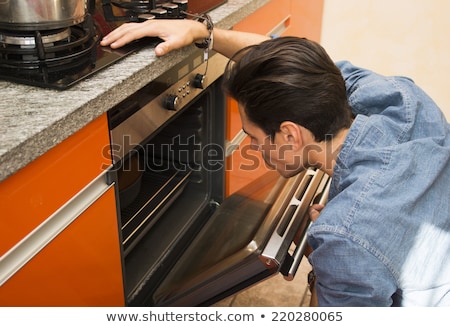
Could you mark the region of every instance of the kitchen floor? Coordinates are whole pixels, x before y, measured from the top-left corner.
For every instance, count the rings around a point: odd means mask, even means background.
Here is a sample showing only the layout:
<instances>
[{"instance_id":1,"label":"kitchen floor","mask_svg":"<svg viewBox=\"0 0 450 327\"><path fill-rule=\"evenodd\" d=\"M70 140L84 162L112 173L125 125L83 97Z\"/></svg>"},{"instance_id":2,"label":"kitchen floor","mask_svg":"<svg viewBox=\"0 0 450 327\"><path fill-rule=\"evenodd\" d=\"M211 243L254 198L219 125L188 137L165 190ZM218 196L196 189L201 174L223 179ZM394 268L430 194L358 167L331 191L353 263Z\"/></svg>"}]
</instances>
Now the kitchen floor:
<instances>
[{"instance_id":1,"label":"kitchen floor","mask_svg":"<svg viewBox=\"0 0 450 327\"><path fill-rule=\"evenodd\" d=\"M309 306L311 295L307 286L307 275L311 269L311 267L306 257L304 257L294 278L292 281L286 281L281 274L275 275L251 287L225 299L212 306L218 307L294 307Z\"/></svg>"},{"instance_id":2,"label":"kitchen floor","mask_svg":"<svg viewBox=\"0 0 450 327\"><path fill-rule=\"evenodd\" d=\"M420 0L370 0L366 1L354 0L325 0L321 41L334 61L346 59L357 65L366 67L384 74L397 74L412 77L441 107L450 121L450 95L447 82L450 71L450 46L446 34L450 29L450 20L446 17L450 9L450 2L437 0L424 1ZM306 258L304 258L293 281L286 281L279 274L219 302L213 306L226 307L262 306L277 307L309 306L310 294L307 285L307 275L311 268Z\"/></svg>"}]
</instances>

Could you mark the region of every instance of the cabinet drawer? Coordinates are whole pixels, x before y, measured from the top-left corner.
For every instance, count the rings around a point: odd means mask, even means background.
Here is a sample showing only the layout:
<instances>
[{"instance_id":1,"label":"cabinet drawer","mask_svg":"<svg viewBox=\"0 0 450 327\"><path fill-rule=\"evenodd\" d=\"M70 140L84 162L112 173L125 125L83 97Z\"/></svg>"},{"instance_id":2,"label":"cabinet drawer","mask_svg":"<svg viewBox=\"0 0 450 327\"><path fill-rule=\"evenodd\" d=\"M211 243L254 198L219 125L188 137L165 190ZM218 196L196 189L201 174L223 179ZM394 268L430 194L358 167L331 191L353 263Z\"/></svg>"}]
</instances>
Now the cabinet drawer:
<instances>
[{"instance_id":1,"label":"cabinet drawer","mask_svg":"<svg viewBox=\"0 0 450 327\"><path fill-rule=\"evenodd\" d=\"M305 37L316 42L320 42L322 22L324 2L324 0L291 0L291 12L292 16L286 30L282 35L287 35Z\"/></svg>"},{"instance_id":2,"label":"cabinet drawer","mask_svg":"<svg viewBox=\"0 0 450 327\"><path fill-rule=\"evenodd\" d=\"M0 234L0 255L3 254L18 242L58 209L111 164L111 159L109 154L110 144L106 113L76 133L1 183L0 188L1 225Z\"/></svg>"},{"instance_id":3,"label":"cabinet drawer","mask_svg":"<svg viewBox=\"0 0 450 327\"><path fill-rule=\"evenodd\" d=\"M74 221L70 225L0 287L0 306L124 306L124 298L118 229L116 215L114 187L111 187Z\"/></svg>"},{"instance_id":4,"label":"cabinet drawer","mask_svg":"<svg viewBox=\"0 0 450 327\"><path fill-rule=\"evenodd\" d=\"M268 35L270 33L281 23L285 22L289 19L291 12L290 13L291 5L291 0L273 0L268 3L256 11L234 26L233 29L236 30Z\"/></svg>"}]
</instances>

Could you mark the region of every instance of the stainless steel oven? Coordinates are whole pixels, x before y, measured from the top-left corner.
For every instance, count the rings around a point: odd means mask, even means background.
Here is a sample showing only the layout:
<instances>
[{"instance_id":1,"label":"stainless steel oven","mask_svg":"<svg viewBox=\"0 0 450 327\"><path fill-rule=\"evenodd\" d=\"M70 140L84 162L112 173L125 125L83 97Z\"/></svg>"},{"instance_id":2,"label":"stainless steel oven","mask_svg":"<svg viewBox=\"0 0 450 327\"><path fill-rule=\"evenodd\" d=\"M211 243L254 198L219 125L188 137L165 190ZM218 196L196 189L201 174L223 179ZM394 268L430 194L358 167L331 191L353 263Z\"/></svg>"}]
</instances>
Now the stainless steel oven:
<instances>
[{"instance_id":1,"label":"stainless steel oven","mask_svg":"<svg viewBox=\"0 0 450 327\"><path fill-rule=\"evenodd\" d=\"M108 112L111 133L114 164L111 175L117 182L117 189L126 300L129 306L193 306L208 305L280 271L288 279L292 279L305 250L304 235L309 223L304 217L308 207L314 201L324 201L329 178L320 171L309 170L288 180L281 177L273 170L225 199L225 158L229 153L226 139L225 99L221 89L221 78L227 59L218 54L211 55L208 64L203 61L203 53L199 51L128 98ZM296 249L291 251L293 240L299 230L303 237Z\"/></svg>"}]
</instances>

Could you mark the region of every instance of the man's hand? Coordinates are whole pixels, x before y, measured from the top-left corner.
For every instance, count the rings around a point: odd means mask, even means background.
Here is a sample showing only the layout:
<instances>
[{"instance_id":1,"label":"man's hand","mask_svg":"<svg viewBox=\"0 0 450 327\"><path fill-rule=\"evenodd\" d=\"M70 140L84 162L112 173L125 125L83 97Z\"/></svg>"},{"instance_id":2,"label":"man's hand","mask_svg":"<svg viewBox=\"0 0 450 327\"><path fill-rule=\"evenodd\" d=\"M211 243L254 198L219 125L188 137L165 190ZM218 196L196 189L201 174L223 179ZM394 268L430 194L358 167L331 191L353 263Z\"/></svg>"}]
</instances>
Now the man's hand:
<instances>
[{"instance_id":1,"label":"man's hand","mask_svg":"<svg viewBox=\"0 0 450 327\"><path fill-rule=\"evenodd\" d=\"M205 25L197 21L187 19L181 20L169 20L159 19L157 20L150 20L140 23L127 23L123 24L104 37L101 41L101 46L109 46L112 48L119 48L133 41L146 37L158 37L164 41L160 43L155 47L155 55L162 56L176 49L189 45L195 41L198 41L208 37L209 33Z\"/></svg>"},{"instance_id":2,"label":"man's hand","mask_svg":"<svg viewBox=\"0 0 450 327\"><path fill-rule=\"evenodd\" d=\"M308 212L310 220L312 221L316 221L318 218L320 214L320 212L324 207L324 205L320 204L313 204L310 208Z\"/></svg>"}]
</instances>

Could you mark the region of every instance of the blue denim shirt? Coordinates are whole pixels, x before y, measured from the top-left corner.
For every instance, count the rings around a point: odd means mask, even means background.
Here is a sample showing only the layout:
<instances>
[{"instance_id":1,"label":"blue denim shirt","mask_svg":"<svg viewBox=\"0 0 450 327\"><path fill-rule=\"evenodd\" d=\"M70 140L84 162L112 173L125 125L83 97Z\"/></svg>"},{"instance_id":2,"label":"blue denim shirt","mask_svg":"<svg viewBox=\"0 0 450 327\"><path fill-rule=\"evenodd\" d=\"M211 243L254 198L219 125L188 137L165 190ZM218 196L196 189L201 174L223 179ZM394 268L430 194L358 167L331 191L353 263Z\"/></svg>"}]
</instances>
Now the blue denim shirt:
<instances>
[{"instance_id":1,"label":"blue denim shirt","mask_svg":"<svg viewBox=\"0 0 450 327\"><path fill-rule=\"evenodd\" d=\"M450 142L449 125L439 108L424 92L409 79L402 77L386 77L354 66L347 62L338 62L338 66L341 70L345 80L350 104L356 117L340 152L334 170L328 203L308 232L308 241L314 250L309 259L314 268L317 278L317 293L320 306L450 306Z\"/></svg>"}]
</instances>

